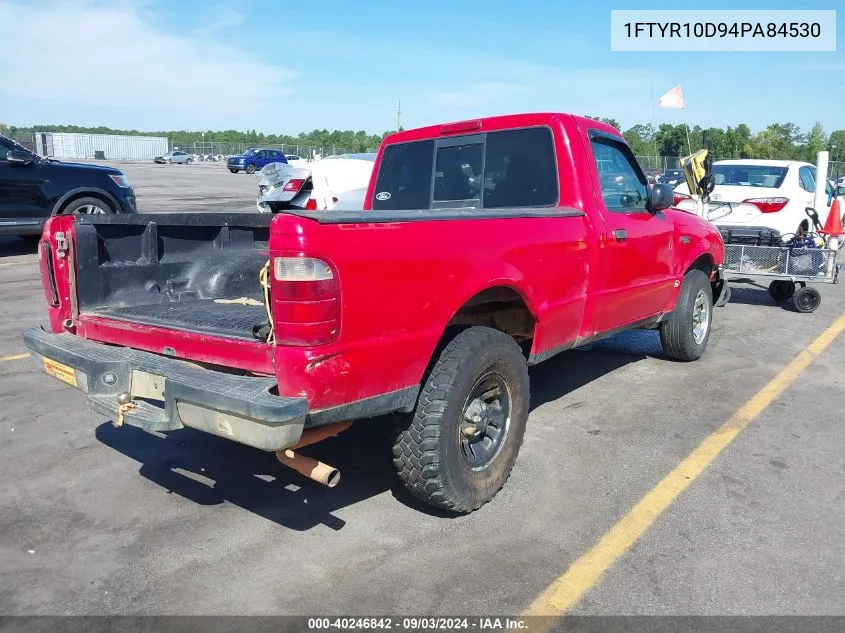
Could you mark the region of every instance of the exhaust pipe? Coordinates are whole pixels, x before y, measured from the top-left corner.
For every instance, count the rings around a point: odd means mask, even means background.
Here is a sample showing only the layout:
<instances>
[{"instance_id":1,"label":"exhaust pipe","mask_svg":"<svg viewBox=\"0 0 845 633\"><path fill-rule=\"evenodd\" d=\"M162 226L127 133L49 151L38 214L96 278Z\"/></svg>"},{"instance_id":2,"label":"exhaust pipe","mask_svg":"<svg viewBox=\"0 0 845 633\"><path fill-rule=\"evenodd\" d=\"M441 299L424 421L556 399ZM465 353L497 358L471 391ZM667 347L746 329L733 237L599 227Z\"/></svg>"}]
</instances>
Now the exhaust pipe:
<instances>
[{"instance_id":1,"label":"exhaust pipe","mask_svg":"<svg viewBox=\"0 0 845 633\"><path fill-rule=\"evenodd\" d=\"M278 450L274 453L281 463L292 468L301 474L331 488L335 487L340 482L340 474L339 470L318 460L295 453L295 450L337 435L351 426L351 421L346 421L314 428L304 432L301 437L299 442L290 448Z\"/></svg>"},{"instance_id":2,"label":"exhaust pipe","mask_svg":"<svg viewBox=\"0 0 845 633\"><path fill-rule=\"evenodd\" d=\"M336 486L340 480L340 472L334 467L312 458L298 454L289 449L276 451L276 457L283 464L292 468L301 474L317 482L332 488Z\"/></svg>"}]
</instances>

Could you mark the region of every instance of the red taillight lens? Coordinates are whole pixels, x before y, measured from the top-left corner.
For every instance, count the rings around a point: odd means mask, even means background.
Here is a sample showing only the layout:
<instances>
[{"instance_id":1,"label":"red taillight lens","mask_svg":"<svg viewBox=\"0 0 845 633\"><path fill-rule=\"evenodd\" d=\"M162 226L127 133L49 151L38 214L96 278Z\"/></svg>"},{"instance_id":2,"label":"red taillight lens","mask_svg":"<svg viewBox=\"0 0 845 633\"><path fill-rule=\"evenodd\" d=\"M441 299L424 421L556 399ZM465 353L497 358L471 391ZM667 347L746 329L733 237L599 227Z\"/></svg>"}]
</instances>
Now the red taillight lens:
<instances>
[{"instance_id":1,"label":"red taillight lens","mask_svg":"<svg viewBox=\"0 0 845 633\"><path fill-rule=\"evenodd\" d=\"M767 197L765 198L753 198L744 200L743 203L751 204L758 207L759 210L763 213L772 213L780 211L789 203L789 199L782 197Z\"/></svg>"},{"instance_id":2,"label":"red taillight lens","mask_svg":"<svg viewBox=\"0 0 845 633\"><path fill-rule=\"evenodd\" d=\"M673 205L676 206L680 204L683 200L687 200L692 199L691 196L681 193L675 192L673 198Z\"/></svg>"},{"instance_id":3,"label":"red taillight lens","mask_svg":"<svg viewBox=\"0 0 845 633\"><path fill-rule=\"evenodd\" d=\"M317 204L316 199L312 198L307 199L309 200L306 202L305 209L308 210L317 210Z\"/></svg>"},{"instance_id":4,"label":"red taillight lens","mask_svg":"<svg viewBox=\"0 0 845 633\"><path fill-rule=\"evenodd\" d=\"M299 191L302 187L306 179L291 179L283 186L282 190L288 192L295 192Z\"/></svg>"},{"instance_id":5,"label":"red taillight lens","mask_svg":"<svg viewBox=\"0 0 845 633\"><path fill-rule=\"evenodd\" d=\"M324 345L335 341L339 335L340 321L340 296L338 279L332 267L322 260L299 255L273 258L273 283L272 287L274 331L277 344L296 346Z\"/></svg>"}]
</instances>

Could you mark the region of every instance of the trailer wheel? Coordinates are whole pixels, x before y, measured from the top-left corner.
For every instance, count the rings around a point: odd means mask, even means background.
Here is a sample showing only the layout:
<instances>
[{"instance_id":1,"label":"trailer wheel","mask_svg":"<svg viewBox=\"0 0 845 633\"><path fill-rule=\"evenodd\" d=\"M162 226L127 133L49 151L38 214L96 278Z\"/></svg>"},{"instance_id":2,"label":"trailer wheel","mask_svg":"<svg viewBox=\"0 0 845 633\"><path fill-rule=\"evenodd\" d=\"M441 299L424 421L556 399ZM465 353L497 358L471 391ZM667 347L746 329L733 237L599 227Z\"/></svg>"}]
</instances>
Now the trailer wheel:
<instances>
[{"instance_id":1,"label":"trailer wheel","mask_svg":"<svg viewBox=\"0 0 845 633\"><path fill-rule=\"evenodd\" d=\"M796 291L796 286L794 282L787 280L773 280L768 287L769 294L775 301L780 302L789 300L793 296Z\"/></svg>"},{"instance_id":2,"label":"trailer wheel","mask_svg":"<svg viewBox=\"0 0 845 633\"><path fill-rule=\"evenodd\" d=\"M812 287L803 287L797 289L792 296L792 306L797 312L804 313L810 313L815 311L819 306L821 302L821 295L819 291Z\"/></svg>"},{"instance_id":3,"label":"trailer wheel","mask_svg":"<svg viewBox=\"0 0 845 633\"><path fill-rule=\"evenodd\" d=\"M665 353L673 360L690 361L698 359L705 351L711 331L713 308L712 288L706 274L700 270L694 268L685 274L675 310L667 320L660 324L660 338Z\"/></svg>"},{"instance_id":4,"label":"trailer wheel","mask_svg":"<svg viewBox=\"0 0 845 633\"><path fill-rule=\"evenodd\" d=\"M526 361L518 344L509 336L495 329L484 327L470 327L457 334L442 350L423 386L414 412L402 417L393 449L394 463L401 481L413 495L429 504L457 513L468 513L479 508L495 496L508 479L521 445L528 415L529 381Z\"/></svg>"}]
</instances>

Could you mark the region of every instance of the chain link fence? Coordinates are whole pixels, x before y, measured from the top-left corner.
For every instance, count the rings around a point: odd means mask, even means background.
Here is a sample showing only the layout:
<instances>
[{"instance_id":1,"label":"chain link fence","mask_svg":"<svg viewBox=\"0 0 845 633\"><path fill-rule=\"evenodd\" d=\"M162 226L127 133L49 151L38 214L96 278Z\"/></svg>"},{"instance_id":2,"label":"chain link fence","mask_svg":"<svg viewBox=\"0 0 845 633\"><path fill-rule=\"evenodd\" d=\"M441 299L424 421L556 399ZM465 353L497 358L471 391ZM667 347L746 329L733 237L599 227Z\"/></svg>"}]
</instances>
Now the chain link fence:
<instances>
[{"instance_id":1,"label":"chain link fence","mask_svg":"<svg viewBox=\"0 0 845 633\"><path fill-rule=\"evenodd\" d=\"M192 142L180 145L171 143L171 150L179 150L196 155L199 160L223 160L230 156L241 154L251 148L273 149L281 151L287 156L294 156L309 160L322 157L358 152L357 150L336 146L319 146L303 144L259 144L216 142ZM367 152L377 151L374 149L366 149Z\"/></svg>"}]
</instances>

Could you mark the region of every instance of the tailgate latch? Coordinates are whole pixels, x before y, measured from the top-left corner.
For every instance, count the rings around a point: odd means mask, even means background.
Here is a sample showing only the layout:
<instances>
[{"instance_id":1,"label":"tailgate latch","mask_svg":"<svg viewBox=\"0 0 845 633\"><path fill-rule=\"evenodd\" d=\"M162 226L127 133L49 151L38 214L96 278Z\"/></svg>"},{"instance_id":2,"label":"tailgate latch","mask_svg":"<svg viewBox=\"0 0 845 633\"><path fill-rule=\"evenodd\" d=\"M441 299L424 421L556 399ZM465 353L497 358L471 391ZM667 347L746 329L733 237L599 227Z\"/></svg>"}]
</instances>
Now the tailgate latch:
<instances>
[{"instance_id":1,"label":"tailgate latch","mask_svg":"<svg viewBox=\"0 0 845 633\"><path fill-rule=\"evenodd\" d=\"M56 246L56 253L59 258L63 258L66 254L69 249L69 244L64 232L58 232L55 234Z\"/></svg>"}]
</instances>

